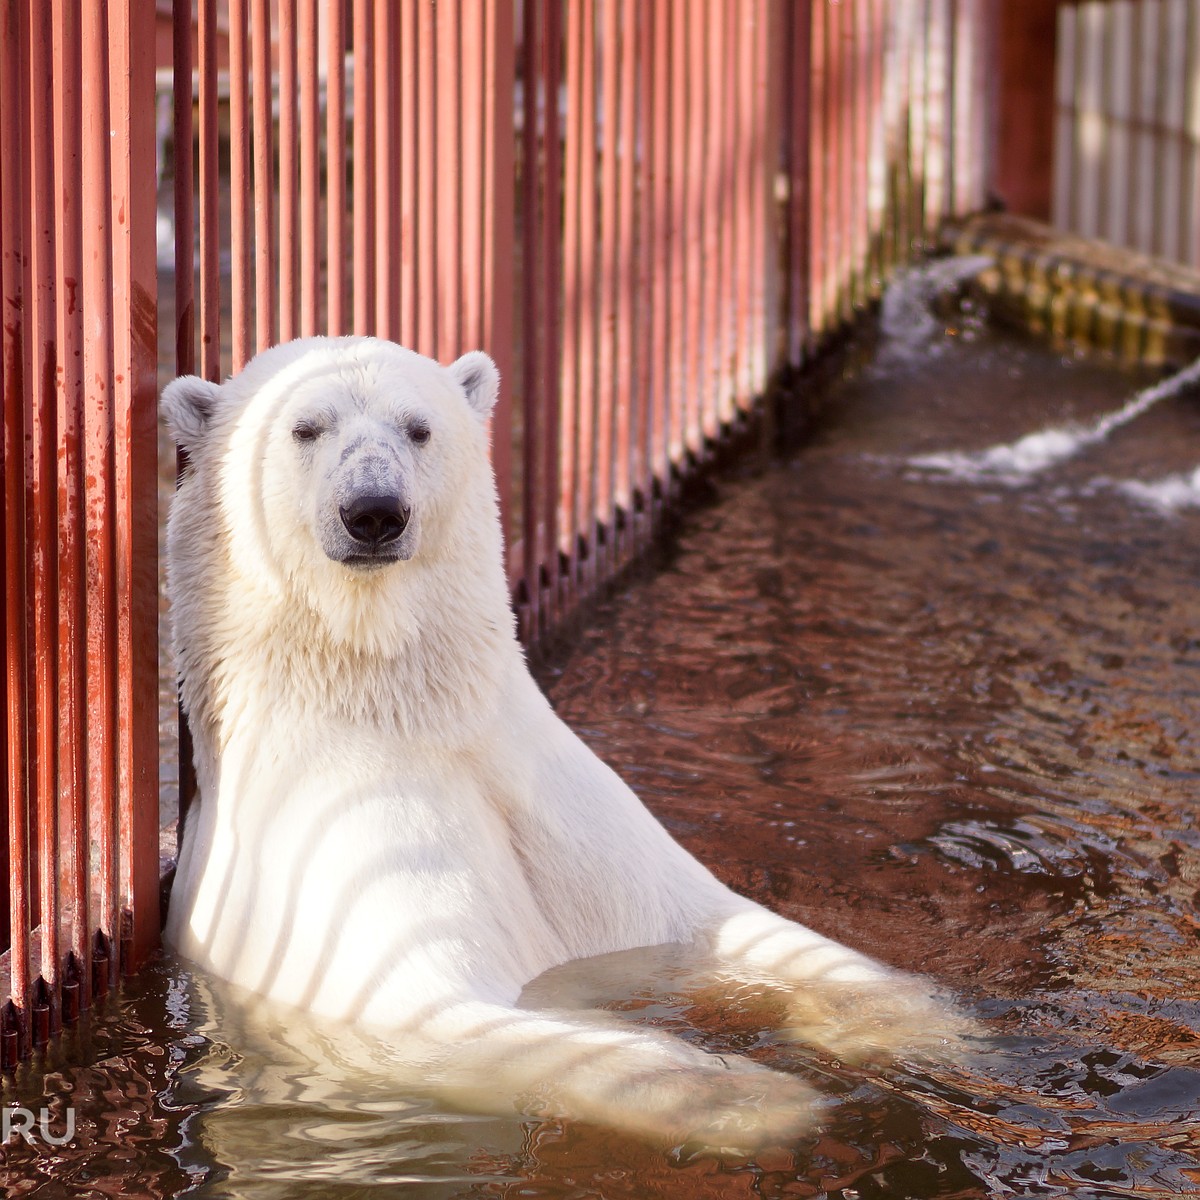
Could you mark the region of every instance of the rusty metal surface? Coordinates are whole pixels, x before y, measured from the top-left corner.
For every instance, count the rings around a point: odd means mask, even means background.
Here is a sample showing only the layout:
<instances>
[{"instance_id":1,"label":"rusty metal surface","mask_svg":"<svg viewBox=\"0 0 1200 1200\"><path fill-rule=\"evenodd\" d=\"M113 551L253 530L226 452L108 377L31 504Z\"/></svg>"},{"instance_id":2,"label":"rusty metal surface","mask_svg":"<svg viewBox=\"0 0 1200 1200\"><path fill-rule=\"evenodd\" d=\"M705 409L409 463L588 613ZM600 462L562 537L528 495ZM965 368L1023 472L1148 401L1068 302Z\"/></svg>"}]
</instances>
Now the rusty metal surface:
<instances>
[{"instance_id":1,"label":"rusty metal surface","mask_svg":"<svg viewBox=\"0 0 1200 1200\"><path fill-rule=\"evenodd\" d=\"M29 85L26 98L31 129L51 132L51 137L31 135L26 165L30 223L26 258L29 334L26 344L26 375L30 407L29 448L31 455L27 506L32 522L27 543L27 558L32 597L32 719L33 747L31 812L35 831L36 857L33 866L34 911L43 930L39 968L41 983L35 986L34 1009L48 984L56 1002L59 967L59 896L56 863L59 827L56 797L57 773L57 659L58 623L56 378L58 373L55 187L53 140L52 6L36 4L29 15ZM44 1003L46 1031L57 1018L57 1002ZM34 1044L45 1041L40 1023L34 1022Z\"/></svg>"},{"instance_id":2,"label":"rusty metal surface","mask_svg":"<svg viewBox=\"0 0 1200 1200\"><path fill-rule=\"evenodd\" d=\"M25 436L26 416L24 358L23 183L18 165L23 157L22 105L20 83L24 73L22 29L15 5L0 5L0 241L0 252L3 355L5 534L6 855L8 868L8 930L11 998L3 1015L1 1052L8 1063L28 1047L24 1017L29 1005L30 947L27 932L30 928L29 851L27 766L29 758L26 570Z\"/></svg>"},{"instance_id":3,"label":"rusty metal surface","mask_svg":"<svg viewBox=\"0 0 1200 1200\"><path fill-rule=\"evenodd\" d=\"M64 963L78 964L85 961L89 913L89 836L86 801L86 660L83 435L83 316L79 301L83 267L82 220L82 122L71 115L82 112L82 15L79 0L57 0L53 8L54 125L55 173L62 199L56 211L56 276L66 294L57 306L58 374L58 456L58 679L59 683L57 800L62 840L54 849L58 861L47 863L46 870L57 870L61 931L60 954ZM58 1011L68 1021L77 1013L79 996Z\"/></svg>"},{"instance_id":4,"label":"rusty metal surface","mask_svg":"<svg viewBox=\"0 0 1200 1200\"><path fill-rule=\"evenodd\" d=\"M113 393L116 506L117 623L118 652L115 667L118 695L118 811L121 846L119 880L121 969L129 974L157 948L159 928L158 881L157 562L157 336L156 179L140 166L155 159L154 106L140 101L154 86L153 61L142 51L154 35L154 12L144 0L111 0L118 36L113 38L110 90L112 96L111 135L113 162L113 279L115 388Z\"/></svg>"},{"instance_id":5,"label":"rusty metal surface","mask_svg":"<svg viewBox=\"0 0 1200 1200\"><path fill-rule=\"evenodd\" d=\"M5 759L7 810L3 840L6 877L0 1059L6 1067L80 1014L118 966L110 946L125 946L124 967L134 969L157 945L157 523L155 178L153 61L137 49L153 37L154 8L139 0L5 4L0 22L0 247L3 281ZM104 952L96 971L94 947Z\"/></svg>"}]
</instances>

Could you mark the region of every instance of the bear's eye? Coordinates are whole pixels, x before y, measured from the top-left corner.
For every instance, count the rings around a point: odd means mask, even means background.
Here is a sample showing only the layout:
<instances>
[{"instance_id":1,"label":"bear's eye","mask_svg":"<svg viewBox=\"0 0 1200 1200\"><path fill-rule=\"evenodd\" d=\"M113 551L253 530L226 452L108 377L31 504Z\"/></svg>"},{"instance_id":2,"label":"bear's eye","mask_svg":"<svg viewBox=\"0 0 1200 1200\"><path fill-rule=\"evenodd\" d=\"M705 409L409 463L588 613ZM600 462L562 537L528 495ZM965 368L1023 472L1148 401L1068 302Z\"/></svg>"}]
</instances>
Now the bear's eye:
<instances>
[{"instance_id":1,"label":"bear's eye","mask_svg":"<svg viewBox=\"0 0 1200 1200\"><path fill-rule=\"evenodd\" d=\"M409 426L409 436L414 443L420 445L424 445L430 440L431 432L428 426L422 423L415 422Z\"/></svg>"},{"instance_id":2,"label":"bear's eye","mask_svg":"<svg viewBox=\"0 0 1200 1200\"><path fill-rule=\"evenodd\" d=\"M294 427L292 434L294 440L300 443L310 443L316 440L320 436L321 430L318 426L310 422L301 422Z\"/></svg>"}]
</instances>

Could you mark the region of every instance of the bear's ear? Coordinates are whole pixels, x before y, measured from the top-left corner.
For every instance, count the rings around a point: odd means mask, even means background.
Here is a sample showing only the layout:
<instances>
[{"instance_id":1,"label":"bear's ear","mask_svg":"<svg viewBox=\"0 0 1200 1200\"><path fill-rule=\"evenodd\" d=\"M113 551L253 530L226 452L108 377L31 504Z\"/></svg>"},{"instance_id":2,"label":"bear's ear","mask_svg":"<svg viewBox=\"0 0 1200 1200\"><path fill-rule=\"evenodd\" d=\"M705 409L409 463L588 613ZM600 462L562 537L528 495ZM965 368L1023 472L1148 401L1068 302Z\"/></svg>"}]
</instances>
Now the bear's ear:
<instances>
[{"instance_id":1,"label":"bear's ear","mask_svg":"<svg viewBox=\"0 0 1200 1200\"><path fill-rule=\"evenodd\" d=\"M487 417L498 399L500 378L498 370L493 360L483 351L472 351L457 359L448 369L465 392L470 407L481 417Z\"/></svg>"},{"instance_id":2,"label":"bear's ear","mask_svg":"<svg viewBox=\"0 0 1200 1200\"><path fill-rule=\"evenodd\" d=\"M169 428L178 444L193 456L206 439L220 390L220 386L195 376L183 376L172 381L162 392L160 406Z\"/></svg>"}]
</instances>

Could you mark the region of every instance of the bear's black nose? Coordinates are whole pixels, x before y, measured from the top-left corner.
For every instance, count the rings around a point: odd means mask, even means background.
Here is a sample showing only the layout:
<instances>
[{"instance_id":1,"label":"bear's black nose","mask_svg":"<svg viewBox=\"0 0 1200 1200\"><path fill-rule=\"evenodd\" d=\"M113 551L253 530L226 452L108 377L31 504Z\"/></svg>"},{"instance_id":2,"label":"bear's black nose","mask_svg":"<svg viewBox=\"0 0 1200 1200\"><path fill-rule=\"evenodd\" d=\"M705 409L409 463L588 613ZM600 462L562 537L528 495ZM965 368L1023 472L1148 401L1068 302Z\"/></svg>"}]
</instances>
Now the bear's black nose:
<instances>
[{"instance_id":1,"label":"bear's black nose","mask_svg":"<svg viewBox=\"0 0 1200 1200\"><path fill-rule=\"evenodd\" d=\"M340 517L346 530L354 541L373 548L385 546L398 539L405 529L410 518L410 509L402 505L398 497L385 495L364 495L339 508Z\"/></svg>"}]
</instances>

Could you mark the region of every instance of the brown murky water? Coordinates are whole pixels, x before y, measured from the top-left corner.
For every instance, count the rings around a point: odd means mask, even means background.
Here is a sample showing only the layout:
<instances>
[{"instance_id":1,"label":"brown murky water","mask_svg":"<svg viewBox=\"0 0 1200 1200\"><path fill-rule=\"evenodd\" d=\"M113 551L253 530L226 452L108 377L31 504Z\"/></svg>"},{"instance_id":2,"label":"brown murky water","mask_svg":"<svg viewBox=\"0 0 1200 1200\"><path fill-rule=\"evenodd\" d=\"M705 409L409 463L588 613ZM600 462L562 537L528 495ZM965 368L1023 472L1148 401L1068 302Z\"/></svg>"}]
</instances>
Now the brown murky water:
<instances>
[{"instance_id":1,"label":"brown murky water","mask_svg":"<svg viewBox=\"0 0 1200 1200\"><path fill-rule=\"evenodd\" d=\"M217 994L178 963L163 962L65 1048L62 1062L26 1072L17 1094L29 1103L75 1104L78 1138L66 1148L9 1147L9 1195L313 1197L1059 1197L1094 1200L1200 1194L1200 834L1196 823L1200 692L1200 511L1163 512L1140 505L1115 484L1193 469L1200 460L1200 405L1195 394L1166 401L1101 444L1019 486L935 477L910 465L913 455L978 448L1117 408L1147 380L987 336L969 347L938 340L919 367L883 356L836 384L814 437L793 456L720 485L712 502L690 516L654 572L626 584L543 676L560 713L628 779L676 836L732 885L788 915L895 964L933 975L984 1021L991 1035L971 1062L943 1072L851 1070L777 1041L739 1009L721 1014L635 976L611 1005L715 1049L737 1050L804 1075L830 1098L824 1130L746 1159L688 1155L580 1124L451 1114L420 1098L325 1070L285 1048L247 1044Z\"/></svg>"}]
</instances>

